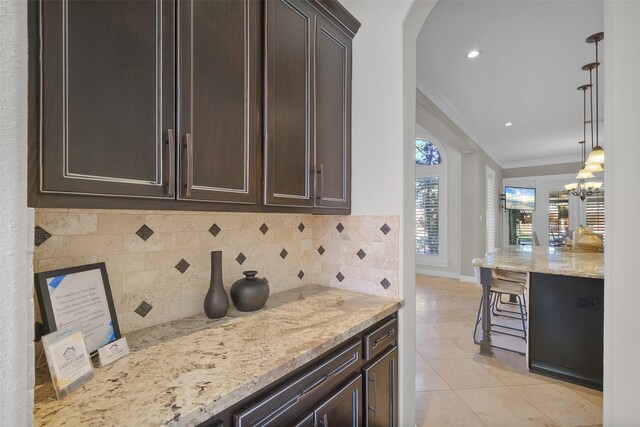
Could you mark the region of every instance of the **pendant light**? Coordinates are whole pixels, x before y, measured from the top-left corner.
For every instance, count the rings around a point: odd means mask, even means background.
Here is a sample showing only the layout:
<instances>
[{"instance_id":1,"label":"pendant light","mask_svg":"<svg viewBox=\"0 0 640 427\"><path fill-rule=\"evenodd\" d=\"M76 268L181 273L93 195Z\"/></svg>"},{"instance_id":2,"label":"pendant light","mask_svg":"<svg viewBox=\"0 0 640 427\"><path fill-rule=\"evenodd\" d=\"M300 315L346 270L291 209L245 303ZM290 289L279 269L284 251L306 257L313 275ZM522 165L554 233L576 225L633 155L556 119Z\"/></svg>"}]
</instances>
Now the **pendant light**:
<instances>
[{"instance_id":1,"label":"pendant light","mask_svg":"<svg viewBox=\"0 0 640 427\"><path fill-rule=\"evenodd\" d=\"M586 90L591 89L592 85L591 83L580 86L576 89L583 91L583 140L578 142L581 146L582 162L583 166L580 170L576 177L579 182L564 185L566 192L579 198L583 201L587 197L597 193L602 186L602 182L585 182L586 179L594 178L593 173L586 169L585 158L586 160L586 127L587 123L586 116ZM591 123L591 127L593 127L593 123Z\"/></svg>"},{"instance_id":2,"label":"pendant light","mask_svg":"<svg viewBox=\"0 0 640 427\"><path fill-rule=\"evenodd\" d=\"M595 43L595 62L596 66L589 69L590 73L590 84L591 82L591 71L595 68L595 92L596 96L595 105L596 110L595 121L596 130L595 133L595 147L592 140L592 150L586 163L587 167L592 171L602 171L605 158L604 149L599 144L599 81L598 68L599 64L598 59L598 43L604 39L604 32L600 32L590 36L586 40L587 43ZM591 94L592 110L593 112L593 97ZM589 92L593 93L593 86ZM592 114L592 129L593 127L593 116ZM589 64L582 68L584 70Z\"/></svg>"}]
</instances>

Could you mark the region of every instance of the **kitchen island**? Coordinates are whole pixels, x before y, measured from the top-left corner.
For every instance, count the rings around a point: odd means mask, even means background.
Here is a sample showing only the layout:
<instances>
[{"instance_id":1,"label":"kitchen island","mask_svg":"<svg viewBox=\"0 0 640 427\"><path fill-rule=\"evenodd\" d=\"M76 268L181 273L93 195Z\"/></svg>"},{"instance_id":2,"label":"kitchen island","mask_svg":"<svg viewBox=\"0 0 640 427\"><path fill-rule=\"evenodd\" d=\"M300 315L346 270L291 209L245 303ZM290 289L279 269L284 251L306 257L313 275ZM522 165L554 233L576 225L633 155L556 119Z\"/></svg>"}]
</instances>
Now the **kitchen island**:
<instances>
[{"instance_id":1,"label":"kitchen island","mask_svg":"<svg viewBox=\"0 0 640 427\"><path fill-rule=\"evenodd\" d=\"M489 255L480 262L480 277L483 289L482 335L480 341L480 355L493 356L491 332L491 313L489 305L492 271L496 269L528 273L528 320L527 361L529 370L602 390L604 285L604 254L576 252L564 248L522 247L512 246Z\"/></svg>"},{"instance_id":2,"label":"kitchen island","mask_svg":"<svg viewBox=\"0 0 640 427\"><path fill-rule=\"evenodd\" d=\"M56 400L47 369L40 369L36 374L34 425L61 426L91 425L112 426L198 425L295 371L396 312L402 304L399 300L312 285L273 295L269 299L264 309L249 314L231 310L228 316L219 320L209 320L202 314L125 334L131 350L130 355L105 368L95 369L95 378L62 400Z\"/></svg>"}]
</instances>

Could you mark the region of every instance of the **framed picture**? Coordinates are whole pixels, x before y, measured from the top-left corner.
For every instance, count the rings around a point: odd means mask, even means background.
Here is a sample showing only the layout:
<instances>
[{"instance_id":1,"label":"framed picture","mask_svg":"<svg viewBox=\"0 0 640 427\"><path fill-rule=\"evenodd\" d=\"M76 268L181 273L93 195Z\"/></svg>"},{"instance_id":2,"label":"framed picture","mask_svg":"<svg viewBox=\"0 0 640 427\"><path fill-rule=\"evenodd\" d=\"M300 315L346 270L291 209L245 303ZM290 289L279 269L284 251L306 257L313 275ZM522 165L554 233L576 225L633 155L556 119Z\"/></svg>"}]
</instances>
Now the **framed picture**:
<instances>
[{"instance_id":1,"label":"framed picture","mask_svg":"<svg viewBox=\"0 0 640 427\"><path fill-rule=\"evenodd\" d=\"M80 325L85 338L87 349L90 353L94 353L99 348L121 337L106 269L104 262L93 264L37 273L35 275L35 286L46 334L71 326Z\"/></svg>"}]
</instances>

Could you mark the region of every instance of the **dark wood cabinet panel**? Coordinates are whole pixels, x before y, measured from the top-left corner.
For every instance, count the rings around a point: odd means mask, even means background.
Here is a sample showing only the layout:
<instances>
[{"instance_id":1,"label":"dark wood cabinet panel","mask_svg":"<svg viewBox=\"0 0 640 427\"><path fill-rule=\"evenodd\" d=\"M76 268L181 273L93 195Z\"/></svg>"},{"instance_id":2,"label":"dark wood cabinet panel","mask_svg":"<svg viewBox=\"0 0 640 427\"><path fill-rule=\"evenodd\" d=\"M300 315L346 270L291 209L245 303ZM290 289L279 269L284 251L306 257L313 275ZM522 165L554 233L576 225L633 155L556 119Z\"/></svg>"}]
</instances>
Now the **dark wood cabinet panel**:
<instances>
[{"instance_id":1,"label":"dark wood cabinet panel","mask_svg":"<svg viewBox=\"0 0 640 427\"><path fill-rule=\"evenodd\" d=\"M357 376L348 383L323 403L314 411L316 424L320 427L358 427L362 425L361 401L362 391L362 381L361 376Z\"/></svg>"},{"instance_id":2,"label":"dark wood cabinet panel","mask_svg":"<svg viewBox=\"0 0 640 427\"><path fill-rule=\"evenodd\" d=\"M351 158L351 39L325 18L319 17L316 27L315 80L315 97L314 101L315 121L315 163L318 174L317 194L315 200L316 207L350 208Z\"/></svg>"},{"instance_id":3,"label":"dark wood cabinet panel","mask_svg":"<svg viewBox=\"0 0 640 427\"><path fill-rule=\"evenodd\" d=\"M398 390L398 349L395 347L382 356L375 362L364 370L365 392L365 402L364 409L365 427L394 427L398 426L398 414L397 410Z\"/></svg>"},{"instance_id":4,"label":"dark wood cabinet panel","mask_svg":"<svg viewBox=\"0 0 640 427\"><path fill-rule=\"evenodd\" d=\"M150 1L95 2L94 1L42 1L40 9L41 41L40 132L40 191L101 195L173 198L173 184L172 139L175 107L174 96L174 3Z\"/></svg>"},{"instance_id":5,"label":"dark wood cabinet panel","mask_svg":"<svg viewBox=\"0 0 640 427\"><path fill-rule=\"evenodd\" d=\"M313 206L312 191L311 151L312 147L311 132L313 126L311 108L312 90L312 53L315 13L314 9L306 3L301 1L276 0L266 2L265 19L265 128L265 205L278 205Z\"/></svg>"},{"instance_id":6,"label":"dark wood cabinet panel","mask_svg":"<svg viewBox=\"0 0 640 427\"><path fill-rule=\"evenodd\" d=\"M259 101L261 4L255 1L243 0L196 1L186 0L178 3L179 40L179 148L179 164L178 183L180 199L246 203L255 204L257 195L256 179L259 175L257 150L259 145L260 106Z\"/></svg>"}]
</instances>

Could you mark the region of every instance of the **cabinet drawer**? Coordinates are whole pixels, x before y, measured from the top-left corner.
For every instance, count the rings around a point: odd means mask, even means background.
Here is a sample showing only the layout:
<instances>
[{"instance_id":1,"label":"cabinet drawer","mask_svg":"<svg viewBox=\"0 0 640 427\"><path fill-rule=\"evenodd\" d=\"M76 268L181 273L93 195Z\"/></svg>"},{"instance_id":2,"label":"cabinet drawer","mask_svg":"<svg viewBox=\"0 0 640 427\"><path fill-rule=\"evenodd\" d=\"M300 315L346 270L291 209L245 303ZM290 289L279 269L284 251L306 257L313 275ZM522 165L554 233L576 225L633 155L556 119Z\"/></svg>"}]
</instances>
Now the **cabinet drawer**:
<instances>
[{"instance_id":1,"label":"cabinet drawer","mask_svg":"<svg viewBox=\"0 0 640 427\"><path fill-rule=\"evenodd\" d=\"M258 426L281 426L289 424L295 419L299 419L304 413L310 409L312 403L355 372L359 366L361 357L361 341L355 341L344 350L330 357L319 365L275 391L248 408L235 415L235 426L239 427Z\"/></svg>"},{"instance_id":2,"label":"cabinet drawer","mask_svg":"<svg viewBox=\"0 0 640 427\"><path fill-rule=\"evenodd\" d=\"M365 335L364 340L364 344L365 360L370 360L387 348L396 345L397 337L397 319L392 319L377 329L370 333Z\"/></svg>"}]
</instances>

